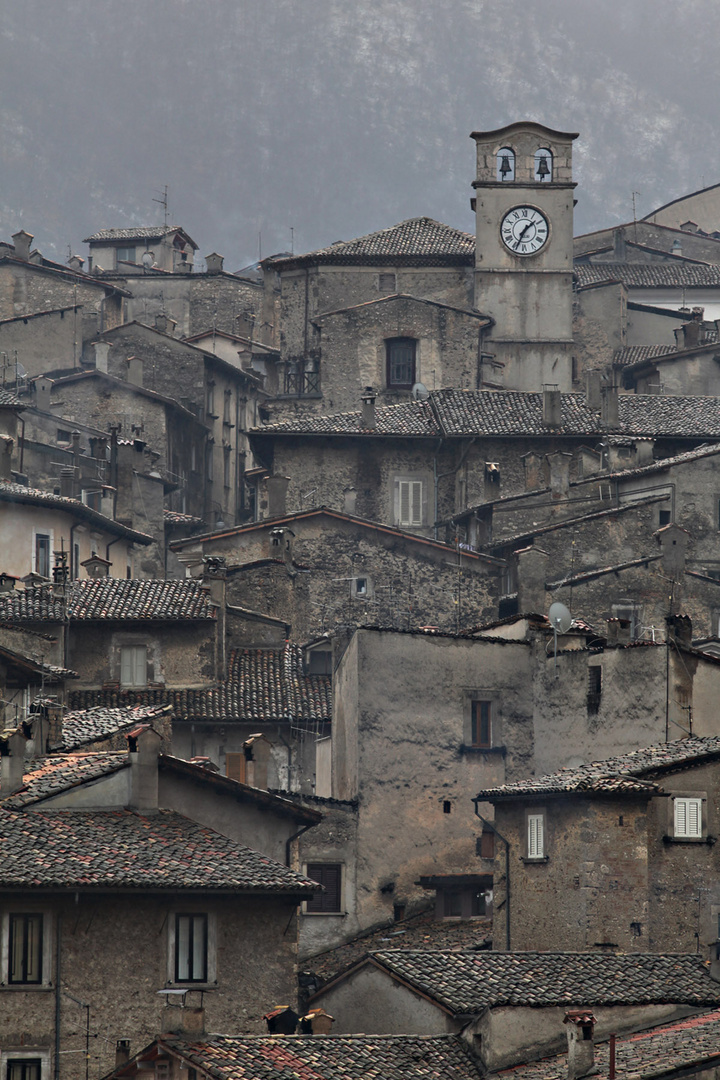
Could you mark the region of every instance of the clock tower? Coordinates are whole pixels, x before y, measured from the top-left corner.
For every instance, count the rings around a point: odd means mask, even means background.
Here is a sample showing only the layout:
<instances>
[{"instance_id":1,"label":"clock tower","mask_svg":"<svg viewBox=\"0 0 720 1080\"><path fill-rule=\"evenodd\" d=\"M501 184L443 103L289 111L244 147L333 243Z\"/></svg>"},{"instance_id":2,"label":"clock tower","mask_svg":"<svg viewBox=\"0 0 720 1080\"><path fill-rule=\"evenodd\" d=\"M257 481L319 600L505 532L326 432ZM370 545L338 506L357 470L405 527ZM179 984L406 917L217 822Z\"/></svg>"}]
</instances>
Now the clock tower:
<instances>
[{"instance_id":1,"label":"clock tower","mask_svg":"<svg viewBox=\"0 0 720 1080\"><path fill-rule=\"evenodd\" d=\"M486 345L493 362L483 366L484 385L538 392L545 385L554 385L563 392L572 390L572 317L573 217L572 144L578 133L559 132L533 122L519 122L497 130L471 133L477 147L477 175L473 203L476 219L475 307L494 318L495 324Z\"/></svg>"}]
</instances>

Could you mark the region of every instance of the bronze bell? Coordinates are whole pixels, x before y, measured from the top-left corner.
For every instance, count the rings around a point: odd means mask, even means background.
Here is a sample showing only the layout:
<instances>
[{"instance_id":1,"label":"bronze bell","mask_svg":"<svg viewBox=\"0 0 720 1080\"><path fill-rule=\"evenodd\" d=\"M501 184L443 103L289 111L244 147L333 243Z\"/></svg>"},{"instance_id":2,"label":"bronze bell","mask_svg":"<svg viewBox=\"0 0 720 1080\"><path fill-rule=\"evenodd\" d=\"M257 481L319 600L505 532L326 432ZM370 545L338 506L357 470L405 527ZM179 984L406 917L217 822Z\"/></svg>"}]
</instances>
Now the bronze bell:
<instances>
[{"instance_id":1,"label":"bronze bell","mask_svg":"<svg viewBox=\"0 0 720 1080\"><path fill-rule=\"evenodd\" d=\"M536 175L540 178L541 182L545 177L550 175L550 170L548 164L548 160L546 154L539 157L537 166Z\"/></svg>"},{"instance_id":2,"label":"bronze bell","mask_svg":"<svg viewBox=\"0 0 720 1080\"><path fill-rule=\"evenodd\" d=\"M512 167L509 155L507 154L502 154L499 171L502 180L506 179L507 175L512 173Z\"/></svg>"}]
</instances>

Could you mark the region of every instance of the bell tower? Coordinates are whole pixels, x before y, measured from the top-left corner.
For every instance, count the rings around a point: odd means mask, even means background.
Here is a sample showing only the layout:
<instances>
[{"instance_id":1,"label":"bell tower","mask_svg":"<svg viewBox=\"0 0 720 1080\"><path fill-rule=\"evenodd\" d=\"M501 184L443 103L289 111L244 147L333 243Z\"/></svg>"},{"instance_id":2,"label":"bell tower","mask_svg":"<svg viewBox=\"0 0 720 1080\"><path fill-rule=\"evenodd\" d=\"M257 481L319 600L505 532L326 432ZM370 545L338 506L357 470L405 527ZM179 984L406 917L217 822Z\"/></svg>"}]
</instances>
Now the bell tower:
<instances>
[{"instance_id":1,"label":"bell tower","mask_svg":"<svg viewBox=\"0 0 720 1080\"><path fill-rule=\"evenodd\" d=\"M563 391L572 390L572 315L573 217L572 144L578 133L559 132L534 122L518 122L497 130L471 133L477 147L477 173L473 203L476 221L475 307L494 318L495 324L485 346L493 356L492 371L502 371L501 379L495 375L489 385L536 392L549 384Z\"/></svg>"}]
</instances>

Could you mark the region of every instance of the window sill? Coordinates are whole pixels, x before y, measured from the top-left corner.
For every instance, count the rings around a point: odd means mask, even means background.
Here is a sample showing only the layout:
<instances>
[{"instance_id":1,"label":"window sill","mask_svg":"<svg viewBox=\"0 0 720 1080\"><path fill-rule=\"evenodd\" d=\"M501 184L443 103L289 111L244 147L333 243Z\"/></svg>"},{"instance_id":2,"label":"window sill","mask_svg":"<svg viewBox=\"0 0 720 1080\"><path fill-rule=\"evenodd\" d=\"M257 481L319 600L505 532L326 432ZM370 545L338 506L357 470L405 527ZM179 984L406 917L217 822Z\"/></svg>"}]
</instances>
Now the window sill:
<instances>
[{"instance_id":1,"label":"window sill","mask_svg":"<svg viewBox=\"0 0 720 1080\"><path fill-rule=\"evenodd\" d=\"M288 394L284 393L276 395L275 400L321 400L323 396L321 392L311 392L303 394Z\"/></svg>"},{"instance_id":2,"label":"window sill","mask_svg":"<svg viewBox=\"0 0 720 1080\"><path fill-rule=\"evenodd\" d=\"M546 864L549 860L549 856L543 856L541 857L521 857L521 862L527 865Z\"/></svg>"},{"instance_id":3,"label":"window sill","mask_svg":"<svg viewBox=\"0 0 720 1080\"><path fill-rule=\"evenodd\" d=\"M506 747L502 745L487 747L482 747L469 744L462 744L460 747L460 754L483 755L490 755L506 757Z\"/></svg>"},{"instance_id":4,"label":"window sill","mask_svg":"<svg viewBox=\"0 0 720 1080\"><path fill-rule=\"evenodd\" d=\"M217 980L213 982L206 981L204 982L168 982L160 993L166 990L184 990L182 991L199 990L204 991L216 989L218 985Z\"/></svg>"},{"instance_id":5,"label":"window sill","mask_svg":"<svg viewBox=\"0 0 720 1080\"><path fill-rule=\"evenodd\" d=\"M663 837L663 843L670 845L677 844L687 844L694 845L703 844L708 846L712 846L716 843L717 838L713 836L693 837L678 837L665 834Z\"/></svg>"},{"instance_id":6,"label":"window sill","mask_svg":"<svg viewBox=\"0 0 720 1080\"><path fill-rule=\"evenodd\" d=\"M301 916L310 918L325 917L336 918L340 917L343 918L347 916L347 912L341 911L313 912L303 911Z\"/></svg>"},{"instance_id":7,"label":"window sill","mask_svg":"<svg viewBox=\"0 0 720 1080\"><path fill-rule=\"evenodd\" d=\"M53 991L54 987L50 984L3 984L0 984L0 992L6 991L15 992L44 992L48 993Z\"/></svg>"}]
</instances>

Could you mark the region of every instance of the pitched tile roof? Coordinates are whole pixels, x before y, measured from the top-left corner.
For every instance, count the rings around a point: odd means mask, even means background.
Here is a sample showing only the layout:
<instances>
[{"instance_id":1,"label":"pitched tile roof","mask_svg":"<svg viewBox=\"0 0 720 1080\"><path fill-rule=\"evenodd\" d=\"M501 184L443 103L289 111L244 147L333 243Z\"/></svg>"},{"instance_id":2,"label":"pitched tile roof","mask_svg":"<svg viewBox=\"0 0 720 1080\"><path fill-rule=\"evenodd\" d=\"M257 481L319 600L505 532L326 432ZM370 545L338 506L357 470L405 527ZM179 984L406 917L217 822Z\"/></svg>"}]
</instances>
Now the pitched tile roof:
<instances>
[{"instance_id":1,"label":"pitched tile roof","mask_svg":"<svg viewBox=\"0 0 720 1080\"><path fill-rule=\"evenodd\" d=\"M372 959L393 974L427 994L454 1013L478 1013L486 1008L504 1005L531 1006L591 1006L671 1002L699 1006L720 1005L720 985L710 976L708 964L695 954L616 954L557 952L458 952L389 950L372 954Z\"/></svg>"},{"instance_id":2,"label":"pitched tile roof","mask_svg":"<svg viewBox=\"0 0 720 1080\"><path fill-rule=\"evenodd\" d=\"M636 1080L664 1075L675 1075L675 1069L682 1075L697 1075L712 1062L715 1067L720 1063L720 1009L641 1032L616 1038L615 1074L617 1078L632 1077ZM566 1080L568 1072L568 1056L566 1052L551 1057L507 1069L491 1075L501 1080ZM609 1075L609 1042L595 1043L595 1062L593 1074L602 1077Z\"/></svg>"},{"instance_id":3,"label":"pitched tile roof","mask_svg":"<svg viewBox=\"0 0 720 1080\"><path fill-rule=\"evenodd\" d=\"M176 231L177 227L165 225L157 225L155 226L141 226L126 228L112 228L100 230L83 240L83 243L129 239L159 240L169 233Z\"/></svg>"},{"instance_id":4,"label":"pitched tile roof","mask_svg":"<svg viewBox=\"0 0 720 1080\"><path fill-rule=\"evenodd\" d=\"M304 670L302 646L288 643L283 649L238 649L231 653L228 668L228 678L217 686L204 689L171 690L159 689L129 691L76 691L69 696L72 708L89 708L93 706L115 707L119 705L171 705L174 720L196 721L287 722L298 724L330 722L332 711L332 681L329 675L308 675Z\"/></svg>"},{"instance_id":5,"label":"pitched tile roof","mask_svg":"<svg viewBox=\"0 0 720 1080\"><path fill-rule=\"evenodd\" d=\"M561 394L561 426L549 429L543 422L543 393L510 390L484 391L448 388L430 392L428 400L376 408L377 427L372 432L361 429L361 412L292 418L251 430L254 438L283 433L376 437L380 435L437 437L504 436L511 437L608 435L599 415L588 408L584 394ZM720 400L716 397L623 394L618 397L619 421L615 431L630 437L655 437L720 438Z\"/></svg>"},{"instance_id":6,"label":"pitched tile roof","mask_svg":"<svg viewBox=\"0 0 720 1080\"><path fill-rule=\"evenodd\" d=\"M45 810L17 811L0 809L0 887L19 888L47 887L74 888L210 889L223 892L252 891L311 895L317 888L315 884L279 863L173 811L161 810L148 816L128 810Z\"/></svg>"},{"instance_id":7,"label":"pitched tile roof","mask_svg":"<svg viewBox=\"0 0 720 1080\"><path fill-rule=\"evenodd\" d=\"M62 741L59 748L66 751L74 750L89 743L112 736L126 729L131 729L142 723L147 723L171 712L169 705L135 705L114 708L98 707L85 710L78 710L66 713L62 721Z\"/></svg>"},{"instance_id":8,"label":"pitched tile roof","mask_svg":"<svg viewBox=\"0 0 720 1080\"><path fill-rule=\"evenodd\" d=\"M26 407L25 403L19 400L13 392L4 389L0 389L0 407L8 407L22 409Z\"/></svg>"},{"instance_id":9,"label":"pitched tile roof","mask_svg":"<svg viewBox=\"0 0 720 1080\"><path fill-rule=\"evenodd\" d=\"M63 496L47 491L0 479L0 500L5 502L44 506L68 511L78 517L93 522L105 530L127 538L135 542L147 545L152 543L152 537L112 519L88 506L80 500Z\"/></svg>"},{"instance_id":10,"label":"pitched tile roof","mask_svg":"<svg viewBox=\"0 0 720 1080\"><path fill-rule=\"evenodd\" d=\"M628 288L720 288L720 266L678 260L665 263L613 263L579 264L575 266L575 275L577 283L581 287L611 280L623 282Z\"/></svg>"},{"instance_id":11,"label":"pitched tile roof","mask_svg":"<svg viewBox=\"0 0 720 1080\"><path fill-rule=\"evenodd\" d=\"M720 736L693 737L647 747L616 757L593 762L574 768L566 768L556 773L514 782L480 791L476 797L493 800L504 797L602 791L646 791L651 794L654 784L648 782L660 777L664 772L720 758Z\"/></svg>"},{"instance_id":12,"label":"pitched tile roof","mask_svg":"<svg viewBox=\"0 0 720 1080\"><path fill-rule=\"evenodd\" d=\"M271 261L273 268L281 270L316 262L352 265L383 264L400 265L475 265L475 236L446 225L427 217L418 217L406 220L394 226L345 242L339 242L300 256L282 256Z\"/></svg>"},{"instance_id":13,"label":"pitched tile roof","mask_svg":"<svg viewBox=\"0 0 720 1080\"><path fill-rule=\"evenodd\" d=\"M616 365L620 365L624 366L646 361L646 360L670 354L677 352L676 347L671 345L654 344L656 345L636 345L623 347L615 351L612 362Z\"/></svg>"},{"instance_id":14,"label":"pitched tile roof","mask_svg":"<svg viewBox=\"0 0 720 1080\"><path fill-rule=\"evenodd\" d=\"M118 620L191 621L216 619L216 609L210 606L209 592L197 581L188 579L176 580L157 580L103 578L76 580L69 585L68 616L70 620ZM62 598L54 595L52 585L44 584L0 596L0 620L8 622L44 620L54 622L62 621L64 617Z\"/></svg>"},{"instance_id":15,"label":"pitched tile roof","mask_svg":"<svg viewBox=\"0 0 720 1080\"><path fill-rule=\"evenodd\" d=\"M30 769L24 776L24 784L22 789L5 799L1 805L3 809L16 809L36 803L74 787L111 774L128 766L130 760L127 752L104 752L84 754L56 754L34 760Z\"/></svg>"},{"instance_id":16,"label":"pitched tile roof","mask_svg":"<svg viewBox=\"0 0 720 1080\"><path fill-rule=\"evenodd\" d=\"M403 1035L287 1036L236 1037L220 1035L211 1035L194 1042L168 1037L162 1037L162 1044L183 1057L194 1067L202 1069L217 1080L451 1080L480 1080L482 1071L478 1061L474 1060L460 1037L451 1035L435 1036Z\"/></svg>"}]
</instances>

